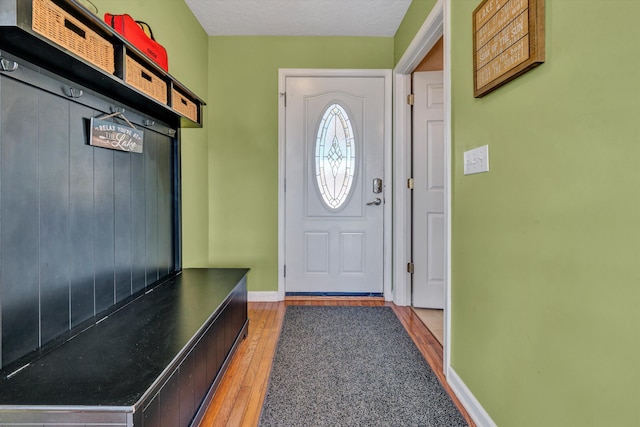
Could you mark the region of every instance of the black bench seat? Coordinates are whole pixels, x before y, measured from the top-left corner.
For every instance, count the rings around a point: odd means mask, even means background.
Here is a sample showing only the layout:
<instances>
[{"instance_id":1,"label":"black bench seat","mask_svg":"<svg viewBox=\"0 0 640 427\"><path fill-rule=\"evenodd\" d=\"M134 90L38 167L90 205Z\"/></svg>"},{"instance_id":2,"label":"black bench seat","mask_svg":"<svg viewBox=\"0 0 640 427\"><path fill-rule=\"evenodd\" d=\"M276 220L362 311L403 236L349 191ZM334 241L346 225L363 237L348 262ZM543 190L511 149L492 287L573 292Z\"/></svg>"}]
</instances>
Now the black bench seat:
<instances>
[{"instance_id":1,"label":"black bench seat","mask_svg":"<svg viewBox=\"0 0 640 427\"><path fill-rule=\"evenodd\" d=\"M0 425L75 425L144 426L186 426L200 418L236 345L247 332L246 269L184 269L69 339L61 345L12 372L3 372L0 381Z\"/></svg>"}]
</instances>

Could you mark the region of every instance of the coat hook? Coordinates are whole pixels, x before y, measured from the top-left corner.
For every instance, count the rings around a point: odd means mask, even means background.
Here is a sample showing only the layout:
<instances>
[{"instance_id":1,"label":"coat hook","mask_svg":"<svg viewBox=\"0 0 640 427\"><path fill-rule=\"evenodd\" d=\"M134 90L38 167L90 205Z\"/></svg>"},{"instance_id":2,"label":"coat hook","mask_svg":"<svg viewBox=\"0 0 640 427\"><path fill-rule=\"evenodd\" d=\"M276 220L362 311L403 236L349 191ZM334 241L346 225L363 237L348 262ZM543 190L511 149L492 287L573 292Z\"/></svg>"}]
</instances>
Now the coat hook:
<instances>
[{"instance_id":1,"label":"coat hook","mask_svg":"<svg viewBox=\"0 0 640 427\"><path fill-rule=\"evenodd\" d=\"M69 90L69 96L72 98L78 98L82 97L84 92L83 91L82 89L75 89L72 87L70 87Z\"/></svg>"},{"instance_id":2,"label":"coat hook","mask_svg":"<svg viewBox=\"0 0 640 427\"><path fill-rule=\"evenodd\" d=\"M12 72L17 70L19 64L17 62L13 61L0 57L0 70L8 72Z\"/></svg>"}]
</instances>

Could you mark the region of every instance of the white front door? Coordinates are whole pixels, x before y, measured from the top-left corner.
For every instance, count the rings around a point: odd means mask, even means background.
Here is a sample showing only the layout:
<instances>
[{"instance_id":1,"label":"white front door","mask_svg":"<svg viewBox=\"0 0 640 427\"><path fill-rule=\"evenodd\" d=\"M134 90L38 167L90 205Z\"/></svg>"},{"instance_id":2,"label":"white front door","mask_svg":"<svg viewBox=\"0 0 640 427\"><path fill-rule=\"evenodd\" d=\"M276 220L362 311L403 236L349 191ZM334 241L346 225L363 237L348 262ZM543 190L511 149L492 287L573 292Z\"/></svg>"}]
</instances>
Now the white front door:
<instances>
[{"instance_id":1,"label":"white front door","mask_svg":"<svg viewBox=\"0 0 640 427\"><path fill-rule=\"evenodd\" d=\"M385 186L384 179L384 138L387 124L385 118L385 77L286 77L285 145L285 289L287 293L348 294L382 294L384 265L383 253Z\"/></svg>"},{"instance_id":2,"label":"white front door","mask_svg":"<svg viewBox=\"0 0 640 427\"><path fill-rule=\"evenodd\" d=\"M444 137L444 95L443 72L439 71L415 72L413 78L414 105L413 110L413 171L414 183L412 211L413 221L412 241L414 272L412 280L413 297L412 306L439 309L444 309L446 255L445 250L446 240L444 208L445 204L445 160Z\"/></svg>"}]
</instances>

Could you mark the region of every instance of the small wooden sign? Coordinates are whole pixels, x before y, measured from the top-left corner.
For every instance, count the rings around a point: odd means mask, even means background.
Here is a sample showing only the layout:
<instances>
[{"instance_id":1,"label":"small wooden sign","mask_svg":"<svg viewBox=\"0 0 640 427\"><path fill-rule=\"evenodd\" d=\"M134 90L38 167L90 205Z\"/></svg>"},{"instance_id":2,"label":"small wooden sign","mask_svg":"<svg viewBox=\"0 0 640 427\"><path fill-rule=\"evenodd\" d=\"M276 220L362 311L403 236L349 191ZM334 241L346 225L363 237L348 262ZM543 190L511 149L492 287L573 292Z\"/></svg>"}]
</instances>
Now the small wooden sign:
<instances>
[{"instance_id":1,"label":"small wooden sign","mask_svg":"<svg viewBox=\"0 0 640 427\"><path fill-rule=\"evenodd\" d=\"M135 128L96 118L91 118L90 123L90 145L122 151L139 153L143 153L143 148L144 132Z\"/></svg>"},{"instance_id":2,"label":"small wooden sign","mask_svg":"<svg viewBox=\"0 0 640 427\"><path fill-rule=\"evenodd\" d=\"M474 97L481 97L521 75L544 62L545 58L544 11L544 0L483 0L473 13L473 29Z\"/></svg>"}]
</instances>

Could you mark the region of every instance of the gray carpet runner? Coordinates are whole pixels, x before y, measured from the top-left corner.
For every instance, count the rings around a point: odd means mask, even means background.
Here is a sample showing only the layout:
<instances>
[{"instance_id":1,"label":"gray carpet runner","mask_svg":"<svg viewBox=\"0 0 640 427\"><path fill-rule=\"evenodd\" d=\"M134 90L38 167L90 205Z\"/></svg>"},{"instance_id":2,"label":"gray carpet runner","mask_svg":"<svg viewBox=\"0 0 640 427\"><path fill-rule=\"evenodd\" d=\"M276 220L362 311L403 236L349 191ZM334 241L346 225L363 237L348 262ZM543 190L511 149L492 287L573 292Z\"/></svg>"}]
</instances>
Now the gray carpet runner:
<instances>
[{"instance_id":1,"label":"gray carpet runner","mask_svg":"<svg viewBox=\"0 0 640 427\"><path fill-rule=\"evenodd\" d=\"M390 307L345 307L289 306L286 310L282 332L278 343L272 371L259 425L263 427L285 426L466 426L467 424L416 347Z\"/></svg>"}]
</instances>

